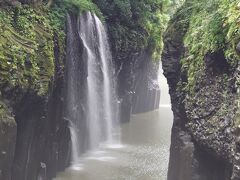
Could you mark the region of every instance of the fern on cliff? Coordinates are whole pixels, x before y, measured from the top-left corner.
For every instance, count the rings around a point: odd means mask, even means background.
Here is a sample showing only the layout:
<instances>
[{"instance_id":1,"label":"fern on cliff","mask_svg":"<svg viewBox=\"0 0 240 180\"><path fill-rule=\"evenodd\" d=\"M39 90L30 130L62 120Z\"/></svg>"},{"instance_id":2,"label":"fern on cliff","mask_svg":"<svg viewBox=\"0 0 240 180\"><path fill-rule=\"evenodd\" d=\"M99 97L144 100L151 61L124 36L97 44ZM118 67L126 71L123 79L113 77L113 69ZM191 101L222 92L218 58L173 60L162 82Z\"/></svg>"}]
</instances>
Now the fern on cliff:
<instances>
[{"instance_id":1,"label":"fern on cliff","mask_svg":"<svg viewBox=\"0 0 240 180\"><path fill-rule=\"evenodd\" d=\"M152 52L153 58L159 60L163 45L162 40L162 36L167 24L169 17L167 8L170 4L170 0L115 0L111 1L105 0L93 0L98 6L100 8L109 24L109 31L114 43L113 48L113 52L122 52L123 54L127 54L135 52L139 52L144 49L148 48Z\"/></svg>"},{"instance_id":2,"label":"fern on cliff","mask_svg":"<svg viewBox=\"0 0 240 180\"><path fill-rule=\"evenodd\" d=\"M0 12L0 29L1 33L0 42L0 62L1 60L0 69L0 87L3 88L7 86L11 88L18 87L25 89L31 88L35 90L40 94L45 94L48 89L48 85L50 80L53 75L54 69L54 65L53 58L54 60L53 49L53 31L52 31L48 21L44 16L35 10L30 7L26 6L15 8L10 7Z\"/></svg>"},{"instance_id":3,"label":"fern on cliff","mask_svg":"<svg viewBox=\"0 0 240 180\"><path fill-rule=\"evenodd\" d=\"M189 8L193 8L193 13L188 20L190 24L187 32L185 36L184 44L187 50L182 60L182 67L188 71L188 84L186 88L189 91L194 91L195 83L198 76L198 72L201 72L204 68L204 60L207 53L213 53L219 51L223 51L228 62L231 66L235 66L239 58L236 52L236 48L237 44L240 40L239 25L240 27L240 14L239 16L240 5L238 1L234 0L230 2L227 0L222 0L218 1L214 0L209 1L207 0L199 1L195 0L190 2L192 3Z\"/></svg>"}]
</instances>

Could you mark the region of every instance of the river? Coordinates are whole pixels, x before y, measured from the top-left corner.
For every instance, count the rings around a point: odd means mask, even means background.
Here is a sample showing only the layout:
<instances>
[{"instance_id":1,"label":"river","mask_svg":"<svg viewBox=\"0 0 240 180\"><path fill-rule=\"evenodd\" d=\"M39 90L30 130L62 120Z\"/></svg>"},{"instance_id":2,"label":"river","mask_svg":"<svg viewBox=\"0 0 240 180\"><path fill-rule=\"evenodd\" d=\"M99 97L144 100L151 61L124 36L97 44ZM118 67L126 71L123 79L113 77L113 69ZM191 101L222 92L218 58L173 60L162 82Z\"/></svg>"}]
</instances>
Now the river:
<instances>
[{"instance_id":1,"label":"river","mask_svg":"<svg viewBox=\"0 0 240 180\"><path fill-rule=\"evenodd\" d=\"M161 85L161 104L159 110L142 114L133 115L130 122L121 125L121 145L106 146L104 145L100 146L96 151L86 154L82 157L81 164L69 168L64 172L59 173L54 180L166 180L168 164L170 143L171 129L173 117L171 109L166 80L163 76L161 68L160 67L159 82Z\"/></svg>"}]
</instances>

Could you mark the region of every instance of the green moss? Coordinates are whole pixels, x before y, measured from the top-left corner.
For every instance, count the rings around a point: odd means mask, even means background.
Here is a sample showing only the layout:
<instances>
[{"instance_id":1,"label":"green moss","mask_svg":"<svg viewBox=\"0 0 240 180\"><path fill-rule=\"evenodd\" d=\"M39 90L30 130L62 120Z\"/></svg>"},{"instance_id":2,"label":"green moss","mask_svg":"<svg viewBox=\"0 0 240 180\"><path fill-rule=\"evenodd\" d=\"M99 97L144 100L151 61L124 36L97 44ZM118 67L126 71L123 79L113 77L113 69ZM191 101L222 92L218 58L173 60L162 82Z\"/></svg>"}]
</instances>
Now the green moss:
<instances>
[{"instance_id":1,"label":"green moss","mask_svg":"<svg viewBox=\"0 0 240 180\"><path fill-rule=\"evenodd\" d=\"M2 9L0 13L0 29L1 33L0 44L0 87L2 88L5 86L12 87L19 87L25 89L29 88L35 90L40 95L46 94L48 89L48 84L54 72L53 35L53 31L49 24L48 19L43 15L41 11L32 8L28 6L21 6L17 8L12 8Z\"/></svg>"},{"instance_id":2,"label":"green moss","mask_svg":"<svg viewBox=\"0 0 240 180\"><path fill-rule=\"evenodd\" d=\"M95 4L90 1L92 0L68 0L60 1L56 0L52 6L50 7L44 3L37 6L25 5L20 4L16 7L8 6L4 6L0 7L0 55L0 89L8 88L13 89L17 88L26 89L32 89L40 95L47 95L49 83L54 75L55 66L54 63L54 45L57 45L58 51L58 57L61 64L63 67L63 60L65 56L65 30L66 14L70 11L74 13L78 13L82 11L88 10L93 12L103 19L100 11Z\"/></svg>"},{"instance_id":3,"label":"green moss","mask_svg":"<svg viewBox=\"0 0 240 180\"><path fill-rule=\"evenodd\" d=\"M169 19L169 17L166 11L166 7L168 6L169 1L161 1L158 0L154 1L133 1L133 5L131 5L139 10L140 20L139 18L139 23L144 29L147 33L146 41L148 46L152 50L153 54L153 59L159 59L163 48L163 38L162 40L163 32L165 31L167 23Z\"/></svg>"},{"instance_id":4,"label":"green moss","mask_svg":"<svg viewBox=\"0 0 240 180\"><path fill-rule=\"evenodd\" d=\"M55 2L50 9L48 8L46 9L50 12L48 12L48 18L49 16L51 26L55 29L59 29L63 30L65 27L64 28L67 13L71 12L77 14L78 14L85 11L89 11L96 14L101 20L104 20L104 18L100 10L97 6L98 5L94 4L91 0L57 0L53 2Z\"/></svg>"},{"instance_id":5,"label":"green moss","mask_svg":"<svg viewBox=\"0 0 240 180\"><path fill-rule=\"evenodd\" d=\"M162 35L165 29L169 18L167 9L170 0L115 0L111 1L103 0L92 0L96 3L103 13L108 24L109 31L112 41L112 49L114 53L119 55L123 54L127 55L134 54L142 50L147 48L152 51L153 59L159 59L163 46L162 39ZM120 59L123 57L116 57Z\"/></svg>"},{"instance_id":6,"label":"green moss","mask_svg":"<svg viewBox=\"0 0 240 180\"><path fill-rule=\"evenodd\" d=\"M226 58L227 58L232 65L234 65L238 62L239 58L239 56L236 52L236 47L238 42L239 44L240 40L240 12L239 14L240 8L240 2L237 0L232 1L230 2L226 0L222 0L222 2L220 5L219 11L223 14L224 14L224 19L223 28L224 28L226 32L226 36L225 38L227 43L225 53Z\"/></svg>"},{"instance_id":7,"label":"green moss","mask_svg":"<svg viewBox=\"0 0 240 180\"><path fill-rule=\"evenodd\" d=\"M182 67L188 71L188 83L186 89L191 92L194 92L195 84L197 80L199 73L203 71L205 67L204 64L204 59L207 53L212 53L221 50L225 53L225 57L231 66L235 66L239 58L236 52L236 46L240 39L240 33L239 28L240 24L238 22L240 18L239 12L240 6L239 2L236 0L230 2L226 0L222 0L218 1L212 0L211 1L205 0L201 1L193 0L189 7L193 9L193 12L189 19L190 25L187 32L184 40L184 44L187 50L186 54L181 61L182 63Z\"/></svg>"},{"instance_id":8,"label":"green moss","mask_svg":"<svg viewBox=\"0 0 240 180\"><path fill-rule=\"evenodd\" d=\"M99 16L101 18L102 18L102 14L98 7L90 0L63 0L63 5L69 12L69 10L71 11L80 12L85 11L87 10L92 12Z\"/></svg>"}]
</instances>

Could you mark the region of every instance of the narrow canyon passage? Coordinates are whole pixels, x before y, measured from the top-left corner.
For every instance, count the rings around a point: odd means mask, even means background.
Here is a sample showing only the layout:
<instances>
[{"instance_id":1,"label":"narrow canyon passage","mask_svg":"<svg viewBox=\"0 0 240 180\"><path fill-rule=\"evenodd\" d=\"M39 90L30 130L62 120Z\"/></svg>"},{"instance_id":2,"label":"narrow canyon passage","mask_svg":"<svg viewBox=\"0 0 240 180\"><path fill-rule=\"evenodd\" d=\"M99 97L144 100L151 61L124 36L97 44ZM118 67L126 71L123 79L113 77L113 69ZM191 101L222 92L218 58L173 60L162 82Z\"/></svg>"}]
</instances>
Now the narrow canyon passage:
<instances>
[{"instance_id":1,"label":"narrow canyon passage","mask_svg":"<svg viewBox=\"0 0 240 180\"><path fill-rule=\"evenodd\" d=\"M0 0L0 180L240 180L240 0L219 0L213 1L201 0Z\"/></svg>"},{"instance_id":2,"label":"narrow canyon passage","mask_svg":"<svg viewBox=\"0 0 240 180\"><path fill-rule=\"evenodd\" d=\"M168 90L166 81L162 74L161 68L159 78L161 85L161 104L159 110L142 114L133 115L129 123L126 123L121 126L121 145L108 145L106 146L102 145L96 150L82 156L81 163L68 168L65 172L59 173L54 180L129 180L167 180L167 173L169 154L170 140L172 121L173 118L168 95Z\"/></svg>"}]
</instances>

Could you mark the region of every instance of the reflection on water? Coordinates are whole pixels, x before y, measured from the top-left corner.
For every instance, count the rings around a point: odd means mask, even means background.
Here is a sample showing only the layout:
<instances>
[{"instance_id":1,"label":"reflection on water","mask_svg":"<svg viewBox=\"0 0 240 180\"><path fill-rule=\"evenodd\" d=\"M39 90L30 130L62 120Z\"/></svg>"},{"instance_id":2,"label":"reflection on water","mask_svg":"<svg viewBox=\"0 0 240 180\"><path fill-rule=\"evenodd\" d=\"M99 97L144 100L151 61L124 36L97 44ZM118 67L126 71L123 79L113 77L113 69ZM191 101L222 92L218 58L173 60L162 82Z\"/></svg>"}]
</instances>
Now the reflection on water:
<instances>
[{"instance_id":1,"label":"reflection on water","mask_svg":"<svg viewBox=\"0 0 240 180\"><path fill-rule=\"evenodd\" d=\"M172 121L172 113L170 107L163 106L157 111L132 116L130 123L123 124L121 129L122 133L122 145L110 146L101 146L99 150L85 155L82 159L82 164L73 168L68 168L65 172L59 173L55 180L166 180L169 154L170 140Z\"/></svg>"}]
</instances>

